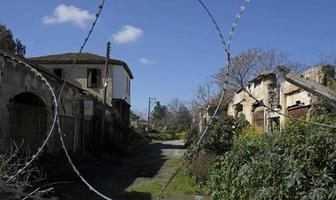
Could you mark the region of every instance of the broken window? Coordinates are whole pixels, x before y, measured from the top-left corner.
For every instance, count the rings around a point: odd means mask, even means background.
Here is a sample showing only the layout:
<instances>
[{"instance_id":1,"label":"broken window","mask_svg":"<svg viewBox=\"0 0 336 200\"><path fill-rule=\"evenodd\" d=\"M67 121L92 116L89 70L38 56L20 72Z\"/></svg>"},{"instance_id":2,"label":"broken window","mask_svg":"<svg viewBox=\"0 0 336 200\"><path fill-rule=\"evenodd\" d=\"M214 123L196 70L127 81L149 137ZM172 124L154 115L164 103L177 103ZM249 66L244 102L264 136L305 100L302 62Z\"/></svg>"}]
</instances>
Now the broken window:
<instances>
[{"instance_id":1,"label":"broken window","mask_svg":"<svg viewBox=\"0 0 336 200\"><path fill-rule=\"evenodd\" d=\"M253 123L256 127L257 128L260 130L264 130L264 114L265 116L264 108L262 107L259 107L255 108L255 109L253 113Z\"/></svg>"},{"instance_id":2,"label":"broken window","mask_svg":"<svg viewBox=\"0 0 336 200\"><path fill-rule=\"evenodd\" d=\"M243 114L243 105L239 103L235 105L235 117L239 116L239 115Z\"/></svg>"},{"instance_id":3,"label":"broken window","mask_svg":"<svg viewBox=\"0 0 336 200\"><path fill-rule=\"evenodd\" d=\"M55 75L61 78L62 78L62 73L63 75L62 70L63 69L55 69L53 70Z\"/></svg>"},{"instance_id":4,"label":"broken window","mask_svg":"<svg viewBox=\"0 0 336 200\"><path fill-rule=\"evenodd\" d=\"M279 131L280 129L280 117L272 117L274 118L269 118L268 123L268 131L275 132L275 131Z\"/></svg>"},{"instance_id":5,"label":"broken window","mask_svg":"<svg viewBox=\"0 0 336 200\"><path fill-rule=\"evenodd\" d=\"M101 83L101 70L99 69L88 69L87 72L87 87L90 88L99 88Z\"/></svg>"}]
</instances>

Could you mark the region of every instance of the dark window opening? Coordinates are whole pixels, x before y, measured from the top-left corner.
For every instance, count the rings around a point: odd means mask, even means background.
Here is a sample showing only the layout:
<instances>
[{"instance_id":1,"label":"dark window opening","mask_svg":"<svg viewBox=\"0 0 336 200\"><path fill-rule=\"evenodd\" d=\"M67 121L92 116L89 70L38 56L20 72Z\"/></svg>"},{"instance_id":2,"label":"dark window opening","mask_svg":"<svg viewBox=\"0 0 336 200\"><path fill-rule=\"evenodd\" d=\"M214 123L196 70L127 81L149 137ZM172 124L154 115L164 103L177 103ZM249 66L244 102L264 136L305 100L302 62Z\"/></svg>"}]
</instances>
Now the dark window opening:
<instances>
[{"instance_id":1,"label":"dark window opening","mask_svg":"<svg viewBox=\"0 0 336 200\"><path fill-rule=\"evenodd\" d=\"M59 77L62 78L62 69L54 69L54 74Z\"/></svg>"},{"instance_id":2,"label":"dark window opening","mask_svg":"<svg viewBox=\"0 0 336 200\"><path fill-rule=\"evenodd\" d=\"M99 88L100 86L101 74L101 70L99 69L88 69L87 72L87 87L90 88Z\"/></svg>"},{"instance_id":3,"label":"dark window opening","mask_svg":"<svg viewBox=\"0 0 336 200\"><path fill-rule=\"evenodd\" d=\"M280 117L276 117L274 118L270 118L269 120L268 127L268 131L275 132L275 131L279 131L280 129Z\"/></svg>"},{"instance_id":4,"label":"dark window opening","mask_svg":"<svg viewBox=\"0 0 336 200\"><path fill-rule=\"evenodd\" d=\"M235 117L240 116L238 115L243 114L243 105L239 103L237 105L236 103L235 110Z\"/></svg>"}]
</instances>

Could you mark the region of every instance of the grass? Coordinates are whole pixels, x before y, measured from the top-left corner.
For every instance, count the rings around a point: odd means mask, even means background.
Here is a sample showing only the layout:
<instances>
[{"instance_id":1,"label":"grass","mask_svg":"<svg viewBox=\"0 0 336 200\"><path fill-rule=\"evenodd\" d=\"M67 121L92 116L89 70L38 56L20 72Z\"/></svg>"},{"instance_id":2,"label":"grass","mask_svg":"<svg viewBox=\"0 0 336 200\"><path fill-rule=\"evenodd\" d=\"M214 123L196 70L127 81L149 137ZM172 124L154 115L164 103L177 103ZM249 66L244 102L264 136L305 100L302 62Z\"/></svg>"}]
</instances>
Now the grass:
<instances>
[{"instance_id":1,"label":"grass","mask_svg":"<svg viewBox=\"0 0 336 200\"><path fill-rule=\"evenodd\" d=\"M180 139L186 139L187 132L185 131L177 133L176 132L176 137Z\"/></svg>"},{"instance_id":2,"label":"grass","mask_svg":"<svg viewBox=\"0 0 336 200\"><path fill-rule=\"evenodd\" d=\"M161 190L164 185L168 181L169 177L180 164L181 164L184 159L181 158L177 159L171 159L166 161L166 162L160 171L162 173L167 170L171 172L168 177L164 177L164 175L159 173L156 177L149 181L130 186L126 191L129 192L133 192L150 193L153 198L157 197ZM194 178L188 175L185 168L178 173L169 186L166 190L164 194L165 197L170 196L188 195L192 194L197 195L200 191Z\"/></svg>"},{"instance_id":3,"label":"grass","mask_svg":"<svg viewBox=\"0 0 336 200\"><path fill-rule=\"evenodd\" d=\"M174 140L185 139L187 134L187 132L172 133L170 132L160 131L162 132L154 133L149 133L147 136L148 139L158 140L163 141L170 140Z\"/></svg>"},{"instance_id":4,"label":"grass","mask_svg":"<svg viewBox=\"0 0 336 200\"><path fill-rule=\"evenodd\" d=\"M175 133L164 132L160 132L158 133L150 133L147 135L148 139L157 140L164 141L171 140L175 140L179 138L177 138Z\"/></svg>"}]
</instances>

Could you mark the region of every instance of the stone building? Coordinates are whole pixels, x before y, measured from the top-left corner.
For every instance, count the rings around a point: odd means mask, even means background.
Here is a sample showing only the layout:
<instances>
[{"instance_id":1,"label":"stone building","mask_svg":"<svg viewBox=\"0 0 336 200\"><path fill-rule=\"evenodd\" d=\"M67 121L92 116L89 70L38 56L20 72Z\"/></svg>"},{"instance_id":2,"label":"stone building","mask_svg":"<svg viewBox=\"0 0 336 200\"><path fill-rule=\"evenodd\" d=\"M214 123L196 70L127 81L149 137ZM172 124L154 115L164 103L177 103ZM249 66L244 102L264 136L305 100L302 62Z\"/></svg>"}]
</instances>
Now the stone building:
<instances>
[{"instance_id":1,"label":"stone building","mask_svg":"<svg viewBox=\"0 0 336 200\"><path fill-rule=\"evenodd\" d=\"M253 95L256 99L272 109L293 117L307 119L309 115L312 105L316 98L306 91L293 85L286 81L283 82L279 85L277 85L277 78L275 74L271 72L267 72L262 74L251 80L245 88L249 93ZM236 116L243 114L249 123L264 131L269 131L279 129L281 124L285 123L286 117L270 110L261 105L242 88L235 92L234 96L228 107L228 114L232 116ZM333 78L334 72L328 74L323 66L318 66L302 73L303 77L311 79L323 85L327 85L328 79Z\"/></svg>"},{"instance_id":2,"label":"stone building","mask_svg":"<svg viewBox=\"0 0 336 200\"><path fill-rule=\"evenodd\" d=\"M309 118L310 111L313 103L317 99L312 94L285 81L281 84L280 89L280 104L282 109L281 112L298 118L305 118L303 119ZM332 70L329 66L317 66L306 71L301 74L304 78L312 80L325 86L329 84L329 81L334 78L335 73L333 67ZM285 121L286 117L280 115L280 122L282 123ZM327 70L331 69L331 71Z\"/></svg>"},{"instance_id":3,"label":"stone building","mask_svg":"<svg viewBox=\"0 0 336 200\"><path fill-rule=\"evenodd\" d=\"M245 88L248 92L247 92L242 88L235 92L232 100L229 104L228 109L228 114L232 116L244 115L246 119L250 124L254 124L257 128L262 129L267 126L268 121L266 120L268 115L266 108L259 103L253 98L249 94L249 93L253 95L257 100L268 106L275 107L277 103L277 98L276 75L270 71L265 73L261 74L253 79L249 83Z\"/></svg>"},{"instance_id":4,"label":"stone building","mask_svg":"<svg viewBox=\"0 0 336 200\"><path fill-rule=\"evenodd\" d=\"M0 51L0 150L6 150L12 141L25 144L35 151L41 145L51 127L53 115L55 112L55 106L50 92L48 88L38 76L29 69L35 69L43 75L51 85L57 96L64 82L62 78L65 74L66 70L58 70L67 68L57 67L59 68L45 68L37 64L27 60L13 56ZM104 105L100 89L91 82L91 86L95 88L88 89L89 83L87 82L94 73L88 69L83 72L88 72L88 77L82 79L77 73L73 79L65 84L64 89L59 102L59 116L63 138L69 151L75 153L92 153L103 149L109 151L113 147L113 143L118 143L122 142L123 127L129 126L124 120L120 119L120 113L112 106L113 98L112 90L107 104ZM46 151L53 154L60 152L61 148L57 132L55 128L52 135L47 145ZM85 77L79 66L75 65L74 70ZM101 61L97 61L95 69L99 68ZM96 80L95 84L101 84L103 80ZM121 65L125 63L120 61ZM96 74L97 79L100 76ZM70 59L65 64L70 62ZM130 77L133 78L130 72Z\"/></svg>"},{"instance_id":5,"label":"stone building","mask_svg":"<svg viewBox=\"0 0 336 200\"><path fill-rule=\"evenodd\" d=\"M106 57L104 57L90 53L83 53L77 58L77 62L73 65L73 61L77 57L77 53L65 53L63 54L49 55L31 58L29 60L34 63L40 65L59 77L64 78L74 85L79 87L100 99L106 99L105 101L107 105L112 106L119 112L123 120L128 121L130 116L131 98L130 90L131 86L131 81L134 77L127 63L114 59L109 59L107 70L105 67ZM106 98L105 96L104 85L105 79L106 77Z\"/></svg>"}]
</instances>

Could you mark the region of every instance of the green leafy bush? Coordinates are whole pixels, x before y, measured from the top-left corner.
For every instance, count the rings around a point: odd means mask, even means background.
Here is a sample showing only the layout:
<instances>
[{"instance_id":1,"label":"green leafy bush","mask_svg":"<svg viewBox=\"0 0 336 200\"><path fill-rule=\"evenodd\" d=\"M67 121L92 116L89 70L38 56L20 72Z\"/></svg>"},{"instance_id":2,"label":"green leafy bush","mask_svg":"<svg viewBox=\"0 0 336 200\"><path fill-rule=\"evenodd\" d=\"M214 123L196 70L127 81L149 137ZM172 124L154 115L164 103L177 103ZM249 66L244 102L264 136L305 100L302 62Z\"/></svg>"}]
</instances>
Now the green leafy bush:
<instances>
[{"instance_id":1,"label":"green leafy bush","mask_svg":"<svg viewBox=\"0 0 336 200\"><path fill-rule=\"evenodd\" d=\"M209 173L209 171L211 167L215 161L216 157L215 155L204 152L201 152L196 159L193 160L190 166L190 170L191 172L196 178L197 183L201 184L202 185L206 183Z\"/></svg>"},{"instance_id":2,"label":"green leafy bush","mask_svg":"<svg viewBox=\"0 0 336 200\"><path fill-rule=\"evenodd\" d=\"M240 135L244 137L249 138L259 137L265 134L265 132L260 130L254 126L250 125L251 126L248 126L244 129L242 130L241 134L238 135L239 137Z\"/></svg>"},{"instance_id":3,"label":"green leafy bush","mask_svg":"<svg viewBox=\"0 0 336 200\"><path fill-rule=\"evenodd\" d=\"M148 139L153 140L161 140L159 141L174 140L179 139L177 135L174 133L164 132L161 132L157 133L149 133L147 136Z\"/></svg>"},{"instance_id":4,"label":"green leafy bush","mask_svg":"<svg viewBox=\"0 0 336 200\"><path fill-rule=\"evenodd\" d=\"M217 155L222 154L230 150L232 146L233 137L241 133L243 129L244 129L248 126L248 122L245 120L244 116L241 116L237 118L235 118L231 116L226 115L214 120L213 124L210 128L207 134L203 143L202 144L202 149L211 154L215 154Z\"/></svg>"},{"instance_id":5,"label":"green leafy bush","mask_svg":"<svg viewBox=\"0 0 336 200\"><path fill-rule=\"evenodd\" d=\"M336 132L332 129L296 122L288 122L285 126L282 132L269 133L256 137L238 137L234 140L230 151L220 156L212 167L209 180L207 185L209 192L214 200L230 199L234 200L239 199L324 199L336 199ZM333 119L327 114L314 119L316 121L324 121L329 119L329 124Z\"/></svg>"},{"instance_id":6,"label":"green leafy bush","mask_svg":"<svg viewBox=\"0 0 336 200\"><path fill-rule=\"evenodd\" d=\"M186 135L185 138L185 147L189 147L188 148L193 144L194 144L195 140L198 138L199 134L198 130L196 128L192 128L194 129L189 130Z\"/></svg>"}]
</instances>

